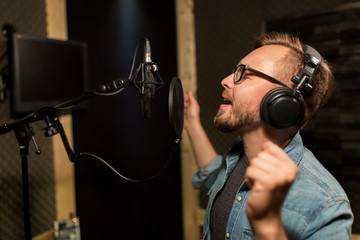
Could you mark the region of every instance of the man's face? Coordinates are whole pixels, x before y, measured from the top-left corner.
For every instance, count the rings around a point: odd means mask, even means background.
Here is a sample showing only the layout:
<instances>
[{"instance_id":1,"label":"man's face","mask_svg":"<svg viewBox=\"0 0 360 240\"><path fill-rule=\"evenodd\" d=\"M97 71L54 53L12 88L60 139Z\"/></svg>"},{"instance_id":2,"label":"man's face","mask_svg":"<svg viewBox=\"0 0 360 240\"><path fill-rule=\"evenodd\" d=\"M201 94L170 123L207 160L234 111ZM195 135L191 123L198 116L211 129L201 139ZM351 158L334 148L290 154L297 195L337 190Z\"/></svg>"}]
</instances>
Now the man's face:
<instances>
[{"instance_id":1,"label":"man's face","mask_svg":"<svg viewBox=\"0 0 360 240\"><path fill-rule=\"evenodd\" d=\"M274 88L279 87L279 85L271 82L250 71L246 70L242 79L236 83L233 82L233 73L221 81L224 88L222 96L225 102L221 104L218 112L214 119L214 123L220 130L225 132L242 131L247 131L245 130L259 127L262 123L260 115L260 104L263 97L267 92ZM262 72L270 76L274 77L274 73L281 62L283 57L288 53L289 49L285 47L277 45L268 45L254 50L244 58L242 59L240 63Z\"/></svg>"}]
</instances>

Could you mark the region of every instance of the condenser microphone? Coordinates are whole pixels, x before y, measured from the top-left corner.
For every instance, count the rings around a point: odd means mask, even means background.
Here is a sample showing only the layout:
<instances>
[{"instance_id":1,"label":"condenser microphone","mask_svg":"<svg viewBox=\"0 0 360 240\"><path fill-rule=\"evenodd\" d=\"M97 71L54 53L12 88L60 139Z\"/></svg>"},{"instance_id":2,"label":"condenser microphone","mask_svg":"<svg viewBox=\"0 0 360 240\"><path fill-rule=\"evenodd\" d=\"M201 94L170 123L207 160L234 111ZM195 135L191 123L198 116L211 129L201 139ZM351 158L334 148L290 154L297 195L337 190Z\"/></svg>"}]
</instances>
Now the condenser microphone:
<instances>
[{"instance_id":1,"label":"condenser microphone","mask_svg":"<svg viewBox=\"0 0 360 240\"><path fill-rule=\"evenodd\" d=\"M143 118L151 118L151 114L153 107L154 103L153 102L155 98L156 84L156 80L153 74L153 72L157 71L157 65L151 61L151 49L149 39L145 38L144 52L142 70L142 82L140 92L140 94L141 114Z\"/></svg>"},{"instance_id":2,"label":"condenser microphone","mask_svg":"<svg viewBox=\"0 0 360 240\"><path fill-rule=\"evenodd\" d=\"M150 73L146 70L143 75L144 80L143 81L142 88L140 96L141 112L142 117L145 118L151 118L151 114L153 107L153 99L155 99L155 88L153 79Z\"/></svg>"},{"instance_id":3,"label":"condenser microphone","mask_svg":"<svg viewBox=\"0 0 360 240\"><path fill-rule=\"evenodd\" d=\"M133 60L132 67L129 77L130 81L132 81L134 86L138 89L140 94L141 114L143 118L151 118L154 102L155 96L155 92L164 85L164 82L158 72L157 73L158 68L157 64L152 61L151 56L151 52L150 41L146 38L140 39L145 41L143 52L143 59L140 64L140 65L133 75L132 73L137 51L139 45L139 41L136 48Z\"/></svg>"}]
</instances>

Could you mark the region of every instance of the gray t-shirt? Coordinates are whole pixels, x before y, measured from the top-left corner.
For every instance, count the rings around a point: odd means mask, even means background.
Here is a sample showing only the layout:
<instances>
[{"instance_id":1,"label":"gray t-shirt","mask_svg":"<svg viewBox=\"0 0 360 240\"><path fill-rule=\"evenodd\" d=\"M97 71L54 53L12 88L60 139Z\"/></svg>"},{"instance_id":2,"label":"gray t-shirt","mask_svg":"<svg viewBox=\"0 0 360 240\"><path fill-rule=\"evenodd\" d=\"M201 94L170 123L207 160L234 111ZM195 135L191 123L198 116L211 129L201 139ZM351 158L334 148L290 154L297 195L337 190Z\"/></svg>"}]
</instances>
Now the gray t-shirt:
<instances>
[{"instance_id":1,"label":"gray t-shirt","mask_svg":"<svg viewBox=\"0 0 360 240\"><path fill-rule=\"evenodd\" d=\"M236 195L245 178L245 172L247 167L249 166L249 162L245 155L238 161L238 162L231 173L221 191L217 195L214 201L212 209L210 215L210 229L211 239L217 239L221 240L225 239L226 229L227 224L229 215Z\"/></svg>"}]
</instances>

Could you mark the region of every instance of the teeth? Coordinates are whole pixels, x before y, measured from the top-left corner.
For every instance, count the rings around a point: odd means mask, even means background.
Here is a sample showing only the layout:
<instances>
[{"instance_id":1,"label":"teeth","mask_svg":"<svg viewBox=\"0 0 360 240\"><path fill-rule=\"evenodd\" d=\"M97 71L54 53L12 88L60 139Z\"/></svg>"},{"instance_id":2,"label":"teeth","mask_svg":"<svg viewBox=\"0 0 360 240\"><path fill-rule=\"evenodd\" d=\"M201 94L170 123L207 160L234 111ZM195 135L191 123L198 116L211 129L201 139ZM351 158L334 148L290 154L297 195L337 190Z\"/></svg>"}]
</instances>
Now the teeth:
<instances>
[{"instance_id":1,"label":"teeth","mask_svg":"<svg viewBox=\"0 0 360 240\"><path fill-rule=\"evenodd\" d=\"M223 99L225 104L231 104L231 102L225 99Z\"/></svg>"},{"instance_id":2,"label":"teeth","mask_svg":"<svg viewBox=\"0 0 360 240\"><path fill-rule=\"evenodd\" d=\"M226 97L228 96L223 95L222 98L223 96L223 100L224 104L232 104L231 101Z\"/></svg>"}]
</instances>

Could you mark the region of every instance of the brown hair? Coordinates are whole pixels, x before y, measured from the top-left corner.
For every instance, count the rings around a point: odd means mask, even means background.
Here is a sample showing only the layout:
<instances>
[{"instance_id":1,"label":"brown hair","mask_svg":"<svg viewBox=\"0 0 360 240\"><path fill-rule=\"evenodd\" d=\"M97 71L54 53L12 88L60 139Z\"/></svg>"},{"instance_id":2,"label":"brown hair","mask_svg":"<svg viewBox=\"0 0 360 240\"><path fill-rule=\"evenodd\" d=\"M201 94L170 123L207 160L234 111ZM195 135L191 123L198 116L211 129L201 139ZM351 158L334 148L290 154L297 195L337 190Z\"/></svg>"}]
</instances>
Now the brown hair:
<instances>
[{"instance_id":1,"label":"brown hair","mask_svg":"<svg viewBox=\"0 0 360 240\"><path fill-rule=\"evenodd\" d=\"M267 45L281 45L291 49L290 53L283 58L278 69L276 70L275 77L287 84L290 82L294 85L291 81L292 76L296 75L304 65L304 52L302 47L303 45L298 37L287 33L270 32L272 33L266 33L255 39L254 49ZM326 60L322 57L321 63L314 72L312 85L313 89L310 93L302 92L305 104L305 110L303 119L299 124L299 129L303 127L310 120L317 110L325 104L331 96L334 88L334 77Z\"/></svg>"}]
</instances>

